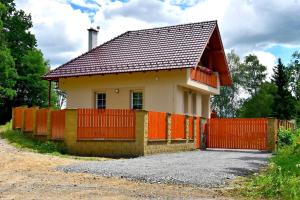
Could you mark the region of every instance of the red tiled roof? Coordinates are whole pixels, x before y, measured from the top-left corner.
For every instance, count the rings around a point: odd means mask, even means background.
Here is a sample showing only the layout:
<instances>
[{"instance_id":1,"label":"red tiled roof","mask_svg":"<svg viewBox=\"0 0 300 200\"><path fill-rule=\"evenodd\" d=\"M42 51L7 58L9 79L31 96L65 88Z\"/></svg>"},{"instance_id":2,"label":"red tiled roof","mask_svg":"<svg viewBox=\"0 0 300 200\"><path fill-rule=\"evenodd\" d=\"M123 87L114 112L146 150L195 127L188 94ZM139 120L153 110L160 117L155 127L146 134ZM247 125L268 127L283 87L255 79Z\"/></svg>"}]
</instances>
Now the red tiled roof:
<instances>
[{"instance_id":1,"label":"red tiled roof","mask_svg":"<svg viewBox=\"0 0 300 200\"><path fill-rule=\"evenodd\" d=\"M213 32L217 25L217 21L210 21L208 22L203 22L158 28L134 31L129 31L97 47L57 68L44 75L43 78L49 80L56 80L60 78L68 77L115 73L145 71L158 70L163 70L195 67L199 61L202 54Z\"/></svg>"}]
</instances>

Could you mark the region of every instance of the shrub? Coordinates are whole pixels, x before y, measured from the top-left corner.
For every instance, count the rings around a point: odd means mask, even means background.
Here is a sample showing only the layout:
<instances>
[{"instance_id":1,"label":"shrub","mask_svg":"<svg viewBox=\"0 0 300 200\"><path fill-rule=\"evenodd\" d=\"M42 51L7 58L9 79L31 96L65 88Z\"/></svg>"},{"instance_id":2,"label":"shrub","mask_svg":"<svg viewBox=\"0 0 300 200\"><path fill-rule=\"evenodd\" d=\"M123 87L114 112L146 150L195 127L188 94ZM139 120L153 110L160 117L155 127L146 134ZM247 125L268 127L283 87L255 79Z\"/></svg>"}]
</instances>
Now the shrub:
<instances>
[{"instance_id":1,"label":"shrub","mask_svg":"<svg viewBox=\"0 0 300 200\"><path fill-rule=\"evenodd\" d=\"M291 199L296 200L300 200L300 134L300 128L294 132L287 130L283 130L281 129L279 134L281 138L281 145L278 152L275 156L270 159L271 163L266 171L263 171L259 174L249 178L245 183L245 187L241 189L241 194L250 197L260 198L289 200ZM286 145L291 144L293 145Z\"/></svg>"},{"instance_id":2,"label":"shrub","mask_svg":"<svg viewBox=\"0 0 300 200\"><path fill-rule=\"evenodd\" d=\"M294 144L295 142L295 137L296 139L295 134L296 136L295 132L290 129L285 129L287 130L280 128L278 132L279 145L281 146L290 145Z\"/></svg>"}]
</instances>

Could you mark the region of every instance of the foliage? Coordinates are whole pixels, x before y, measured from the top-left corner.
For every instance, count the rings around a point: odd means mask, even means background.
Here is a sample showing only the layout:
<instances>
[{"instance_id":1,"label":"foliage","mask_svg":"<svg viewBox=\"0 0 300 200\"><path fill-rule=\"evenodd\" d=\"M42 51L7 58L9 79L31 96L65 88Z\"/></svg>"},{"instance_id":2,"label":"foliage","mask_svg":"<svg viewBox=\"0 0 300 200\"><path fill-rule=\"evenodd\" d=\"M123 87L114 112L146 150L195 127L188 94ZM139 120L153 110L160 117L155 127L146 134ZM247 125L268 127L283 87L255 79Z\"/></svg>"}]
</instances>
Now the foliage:
<instances>
[{"instance_id":1,"label":"foliage","mask_svg":"<svg viewBox=\"0 0 300 200\"><path fill-rule=\"evenodd\" d=\"M0 116L0 125L1 123L1 119L5 118L6 113L10 112L8 108L7 107L7 102L11 101L16 94L14 87L16 83L17 75L15 67L15 63L14 59L11 55L10 50L7 48L6 43L4 40L3 27L2 17L6 14L6 8L0 1L0 111L1 109Z\"/></svg>"},{"instance_id":2,"label":"foliage","mask_svg":"<svg viewBox=\"0 0 300 200\"><path fill-rule=\"evenodd\" d=\"M66 147L61 143L57 143L50 141L41 141L35 140L19 131L12 130L8 130L0 133L1 137L6 138L10 143L14 143L17 147L31 149L37 152L42 153L62 154L68 153L67 152Z\"/></svg>"},{"instance_id":3,"label":"foliage","mask_svg":"<svg viewBox=\"0 0 300 200\"><path fill-rule=\"evenodd\" d=\"M300 200L300 147L299 134L300 130L298 129L296 134L298 137L298 144L288 145L290 146L281 147L276 155L271 159L271 163L268 170L258 175L252 177L248 179L245 186L242 190L242 194L249 197L277 199L283 199L290 200L288 199Z\"/></svg>"},{"instance_id":4,"label":"foliage","mask_svg":"<svg viewBox=\"0 0 300 200\"><path fill-rule=\"evenodd\" d=\"M3 24L4 30L4 34L7 45L16 61L16 67L18 71L21 67L22 69L22 64L21 59L26 52L35 48L36 46L36 40L34 35L29 31L32 27L31 15L27 15L23 10L17 10L15 5L14 0L0 0L0 2L4 4L6 8L6 13L2 17Z\"/></svg>"},{"instance_id":5,"label":"foliage","mask_svg":"<svg viewBox=\"0 0 300 200\"><path fill-rule=\"evenodd\" d=\"M277 92L274 99L274 113L276 118L281 119L291 119L294 114L295 110L295 101L291 94L289 90L289 85L288 72L285 66L282 64L281 59L278 59L278 65L274 67L274 72L273 79L272 81L276 84L277 88Z\"/></svg>"},{"instance_id":6,"label":"foliage","mask_svg":"<svg viewBox=\"0 0 300 200\"><path fill-rule=\"evenodd\" d=\"M281 146L291 145L295 143L295 135L294 131L293 131L290 129L286 129L280 128L278 132L278 138L280 147Z\"/></svg>"},{"instance_id":7,"label":"foliage","mask_svg":"<svg viewBox=\"0 0 300 200\"><path fill-rule=\"evenodd\" d=\"M18 81L16 85L17 95L14 101L14 105L26 105L30 106L37 105L45 108L48 104L48 85L47 81L41 80L41 76L45 73L48 68L47 64L44 60L41 52L37 50L26 51L26 54L22 57L21 61L23 67L18 71L19 75Z\"/></svg>"},{"instance_id":8,"label":"foliage","mask_svg":"<svg viewBox=\"0 0 300 200\"><path fill-rule=\"evenodd\" d=\"M255 95L250 98L246 100L242 106L239 111L239 116L248 118L253 117L270 117L274 114L273 113L274 95L276 94L277 90L276 86L272 83L264 83Z\"/></svg>"},{"instance_id":9,"label":"foliage","mask_svg":"<svg viewBox=\"0 0 300 200\"><path fill-rule=\"evenodd\" d=\"M32 25L31 16L26 14L23 10L18 10L15 5L14 0L0 0L0 98L0 124L3 124L11 119L11 108L14 106L27 105L32 106L32 105L44 107L48 105L48 82L41 79L42 75L50 69L43 57L43 54L37 49L37 45L35 37L30 31ZM54 89L52 86L52 105L56 105L57 99Z\"/></svg>"},{"instance_id":10,"label":"foliage","mask_svg":"<svg viewBox=\"0 0 300 200\"><path fill-rule=\"evenodd\" d=\"M288 77L290 78L289 82L292 89L292 91L295 97L299 102L300 100L300 52L297 51L293 53L291 62L289 65L290 76Z\"/></svg>"},{"instance_id":11,"label":"foliage","mask_svg":"<svg viewBox=\"0 0 300 200\"><path fill-rule=\"evenodd\" d=\"M246 56L244 61L240 66L240 80L242 87L251 95L249 96L254 96L260 87L264 82L266 78L267 73L266 72L266 66L262 65L259 61L257 57L257 56L251 54L247 56Z\"/></svg>"},{"instance_id":12,"label":"foliage","mask_svg":"<svg viewBox=\"0 0 300 200\"><path fill-rule=\"evenodd\" d=\"M289 84L292 91L292 93L296 100L295 104L295 108L294 117L297 121L297 124L300 124L300 52L298 51L297 51L293 53L291 61L289 65Z\"/></svg>"},{"instance_id":13,"label":"foliage","mask_svg":"<svg viewBox=\"0 0 300 200\"><path fill-rule=\"evenodd\" d=\"M221 117L235 117L237 116L237 112L239 108L242 101L239 96L240 96L239 86L240 80L240 72L239 68L240 64L240 59L238 55L233 51L231 51L231 52L227 54L227 59L232 78L233 83L231 86L223 87L220 88L220 95L217 95L213 97L212 102L212 108L216 111L218 116Z\"/></svg>"},{"instance_id":14,"label":"foliage","mask_svg":"<svg viewBox=\"0 0 300 200\"><path fill-rule=\"evenodd\" d=\"M0 93L0 106L3 106L7 100L12 100L13 98L16 95L16 91L12 88L15 86L16 82L17 74L14 66L14 62L13 58L10 54L10 51L4 46L0 44Z\"/></svg>"}]
</instances>

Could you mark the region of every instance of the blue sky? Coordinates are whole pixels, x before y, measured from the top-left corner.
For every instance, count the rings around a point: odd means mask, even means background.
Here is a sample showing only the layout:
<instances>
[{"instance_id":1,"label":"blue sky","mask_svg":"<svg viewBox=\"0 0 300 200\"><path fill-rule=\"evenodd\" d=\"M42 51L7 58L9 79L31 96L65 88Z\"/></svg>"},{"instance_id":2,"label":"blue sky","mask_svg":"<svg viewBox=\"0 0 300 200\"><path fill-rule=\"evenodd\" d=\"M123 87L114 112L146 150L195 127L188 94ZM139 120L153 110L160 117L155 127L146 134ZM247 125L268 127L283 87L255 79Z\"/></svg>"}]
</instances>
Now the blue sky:
<instances>
[{"instance_id":1,"label":"blue sky","mask_svg":"<svg viewBox=\"0 0 300 200\"><path fill-rule=\"evenodd\" d=\"M281 58L284 64L288 64L290 62L292 54L296 51L300 51L300 48L292 47L286 47L279 45L275 45L269 48L265 49L266 51L271 53L277 58Z\"/></svg>"},{"instance_id":2,"label":"blue sky","mask_svg":"<svg viewBox=\"0 0 300 200\"><path fill-rule=\"evenodd\" d=\"M36 35L39 47L54 68L83 53L87 50L87 33L86 29L92 26L100 26L98 44L102 43L126 31L170 25L211 20L218 20L220 30L226 52L232 49L242 57L250 53L256 54L259 58L261 62L267 66L270 73L278 58L281 57L286 65L289 61L292 54L296 50L300 51L300 0L285 0L283 5L281 0L261 0L257 1L251 0L142 0L28 0L16 0L17 7L32 15L33 25L33 31Z\"/></svg>"}]
</instances>

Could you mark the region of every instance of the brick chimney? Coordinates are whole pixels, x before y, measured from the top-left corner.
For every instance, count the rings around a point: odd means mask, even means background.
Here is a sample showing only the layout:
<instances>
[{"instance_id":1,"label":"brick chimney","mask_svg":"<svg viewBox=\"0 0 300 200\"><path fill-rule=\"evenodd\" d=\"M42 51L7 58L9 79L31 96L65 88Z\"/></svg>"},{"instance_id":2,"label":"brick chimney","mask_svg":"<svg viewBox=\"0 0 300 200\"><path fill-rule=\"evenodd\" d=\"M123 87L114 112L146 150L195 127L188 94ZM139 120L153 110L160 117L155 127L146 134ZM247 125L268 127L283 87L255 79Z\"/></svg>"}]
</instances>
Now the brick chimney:
<instances>
[{"instance_id":1,"label":"brick chimney","mask_svg":"<svg viewBox=\"0 0 300 200\"><path fill-rule=\"evenodd\" d=\"M97 36L100 28L98 25L97 29L92 28L92 27L88 29L88 49L89 51L97 46Z\"/></svg>"}]
</instances>

